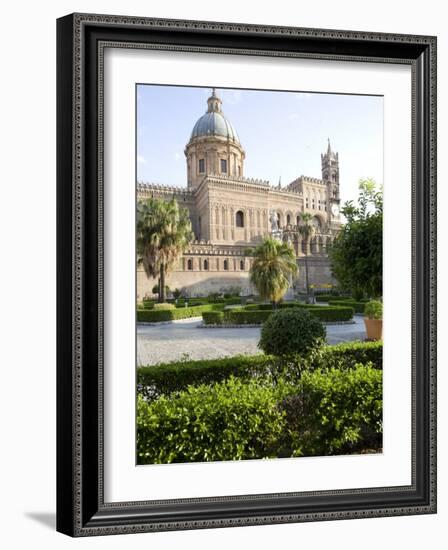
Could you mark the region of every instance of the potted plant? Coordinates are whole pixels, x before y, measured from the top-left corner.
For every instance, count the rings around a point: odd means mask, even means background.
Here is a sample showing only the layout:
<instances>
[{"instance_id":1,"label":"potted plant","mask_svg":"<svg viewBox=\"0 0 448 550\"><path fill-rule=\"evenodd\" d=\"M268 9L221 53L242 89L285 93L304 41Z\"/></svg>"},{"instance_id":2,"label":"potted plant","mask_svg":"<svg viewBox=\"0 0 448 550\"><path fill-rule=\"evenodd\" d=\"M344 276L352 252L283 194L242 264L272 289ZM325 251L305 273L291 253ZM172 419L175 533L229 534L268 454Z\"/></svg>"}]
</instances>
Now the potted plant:
<instances>
[{"instance_id":1,"label":"potted plant","mask_svg":"<svg viewBox=\"0 0 448 550\"><path fill-rule=\"evenodd\" d=\"M364 321L368 340L382 340L382 327L383 305L381 301L377 300L371 300L365 305L364 312Z\"/></svg>"}]
</instances>

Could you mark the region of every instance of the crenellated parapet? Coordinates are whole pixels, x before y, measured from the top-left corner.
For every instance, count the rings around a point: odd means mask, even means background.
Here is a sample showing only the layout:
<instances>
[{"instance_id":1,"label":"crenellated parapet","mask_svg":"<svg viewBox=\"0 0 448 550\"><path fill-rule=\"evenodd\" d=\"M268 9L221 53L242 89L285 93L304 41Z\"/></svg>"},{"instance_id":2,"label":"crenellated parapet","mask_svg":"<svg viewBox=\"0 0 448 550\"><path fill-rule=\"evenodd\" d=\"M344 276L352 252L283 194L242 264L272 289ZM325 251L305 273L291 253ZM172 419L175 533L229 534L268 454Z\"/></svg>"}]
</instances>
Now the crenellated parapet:
<instances>
[{"instance_id":1,"label":"crenellated parapet","mask_svg":"<svg viewBox=\"0 0 448 550\"><path fill-rule=\"evenodd\" d=\"M298 192L303 193L303 185L311 185L316 186L314 185L326 187L328 183L321 179L312 177L304 176L302 175L287 185L286 189L293 191L294 190Z\"/></svg>"},{"instance_id":2,"label":"crenellated parapet","mask_svg":"<svg viewBox=\"0 0 448 550\"><path fill-rule=\"evenodd\" d=\"M137 182L137 194L148 195L155 192L168 195L170 194L186 196L187 195L193 196L193 192L189 189L185 187L175 186L171 186L159 184L142 182Z\"/></svg>"},{"instance_id":3,"label":"crenellated parapet","mask_svg":"<svg viewBox=\"0 0 448 550\"><path fill-rule=\"evenodd\" d=\"M271 183L267 180L260 179L241 176L227 175L212 173L208 175L208 179L225 182L237 182L245 184L257 185L265 187L269 187Z\"/></svg>"}]
</instances>

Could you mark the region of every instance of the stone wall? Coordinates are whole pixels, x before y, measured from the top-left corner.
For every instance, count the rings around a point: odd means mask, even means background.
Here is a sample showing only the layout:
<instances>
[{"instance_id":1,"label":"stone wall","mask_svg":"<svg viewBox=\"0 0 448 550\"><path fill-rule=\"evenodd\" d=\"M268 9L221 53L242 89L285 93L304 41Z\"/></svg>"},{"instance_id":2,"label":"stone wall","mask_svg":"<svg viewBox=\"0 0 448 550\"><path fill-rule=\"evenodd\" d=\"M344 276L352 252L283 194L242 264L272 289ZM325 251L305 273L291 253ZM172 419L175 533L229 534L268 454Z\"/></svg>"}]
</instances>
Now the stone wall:
<instances>
[{"instance_id":1,"label":"stone wall","mask_svg":"<svg viewBox=\"0 0 448 550\"><path fill-rule=\"evenodd\" d=\"M188 296L197 296L206 295L213 292L224 292L231 287L240 287L243 294L250 294L255 292L250 283L248 271L222 271L218 270L208 271L191 271L175 270L168 275L167 284L171 290L182 289ZM328 257L308 256L309 284L320 286L327 284L337 284L331 275L330 263ZM158 282L153 279L148 279L142 268L137 269L137 299L141 300L144 295L152 295L152 288ZM299 275L295 286L299 290L305 290L305 258L301 257L298 261L299 267Z\"/></svg>"},{"instance_id":2,"label":"stone wall","mask_svg":"<svg viewBox=\"0 0 448 550\"><path fill-rule=\"evenodd\" d=\"M206 272L202 271L192 272L174 271L167 276L167 284L171 290L177 289L182 289L185 294L191 296L198 296L207 295L213 292L224 292L231 287L240 287L242 294L250 294L254 292L250 285L248 272L234 272L228 271L216 272ZM141 300L144 295L152 295L152 288L157 282L156 280L147 278L143 270L139 268L137 271L137 300Z\"/></svg>"}]
</instances>

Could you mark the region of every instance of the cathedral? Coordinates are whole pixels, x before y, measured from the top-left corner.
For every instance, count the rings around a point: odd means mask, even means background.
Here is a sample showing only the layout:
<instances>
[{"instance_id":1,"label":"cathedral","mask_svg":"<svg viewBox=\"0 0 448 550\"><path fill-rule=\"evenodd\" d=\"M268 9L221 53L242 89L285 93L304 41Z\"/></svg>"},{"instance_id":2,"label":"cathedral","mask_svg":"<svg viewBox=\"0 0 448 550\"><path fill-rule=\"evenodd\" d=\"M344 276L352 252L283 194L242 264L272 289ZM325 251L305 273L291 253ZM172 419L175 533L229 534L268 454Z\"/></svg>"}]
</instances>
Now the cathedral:
<instances>
[{"instance_id":1,"label":"cathedral","mask_svg":"<svg viewBox=\"0 0 448 550\"><path fill-rule=\"evenodd\" d=\"M308 264L310 284L320 286L333 282L326 250L340 229L339 159L337 153L333 152L329 140L326 152L321 155L321 178L300 176L286 186L272 185L267 181L246 177L244 171L245 151L235 128L222 112L222 102L214 88L207 102L207 111L195 123L185 150L187 185L183 187L163 186L141 182L137 182L137 201L152 197L168 200L175 198L181 206L188 209L195 238L166 279L171 290L178 288L187 296L197 296L239 288L243 295L253 292L249 280L251 260L248 250L269 236L289 241L294 248L300 272L294 287L300 290L305 287L305 256ZM148 280L142 268L137 268L137 300L151 293L156 280ZM297 229L304 211L312 215L313 232L308 240L303 239Z\"/></svg>"}]
</instances>

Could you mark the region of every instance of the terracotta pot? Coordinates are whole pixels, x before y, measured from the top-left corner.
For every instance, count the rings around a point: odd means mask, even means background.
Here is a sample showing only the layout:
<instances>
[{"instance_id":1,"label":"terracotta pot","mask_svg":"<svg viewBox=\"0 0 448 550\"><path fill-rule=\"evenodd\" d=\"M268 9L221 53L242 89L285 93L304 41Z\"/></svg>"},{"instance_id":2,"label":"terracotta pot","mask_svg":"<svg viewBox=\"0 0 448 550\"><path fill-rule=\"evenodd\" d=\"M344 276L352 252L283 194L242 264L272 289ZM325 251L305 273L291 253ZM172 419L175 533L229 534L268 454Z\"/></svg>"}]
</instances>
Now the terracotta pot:
<instances>
[{"instance_id":1,"label":"terracotta pot","mask_svg":"<svg viewBox=\"0 0 448 550\"><path fill-rule=\"evenodd\" d=\"M383 323L382 319L372 319L364 318L364 321L368 340L382 340L382 327Z\"/></svg>"}]
</instances>

